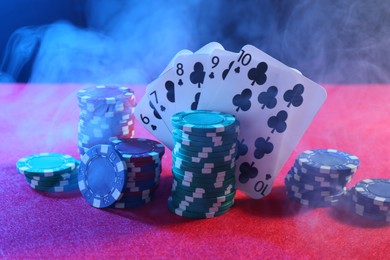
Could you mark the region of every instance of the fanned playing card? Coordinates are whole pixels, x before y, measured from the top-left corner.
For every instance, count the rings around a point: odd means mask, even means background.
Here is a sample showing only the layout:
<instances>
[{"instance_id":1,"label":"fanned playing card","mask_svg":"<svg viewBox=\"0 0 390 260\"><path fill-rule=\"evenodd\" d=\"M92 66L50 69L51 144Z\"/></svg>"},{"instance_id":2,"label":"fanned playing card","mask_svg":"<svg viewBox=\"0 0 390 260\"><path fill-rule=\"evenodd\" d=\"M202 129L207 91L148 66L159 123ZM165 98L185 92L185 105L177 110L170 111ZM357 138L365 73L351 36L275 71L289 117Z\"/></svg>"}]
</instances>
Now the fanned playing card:
<instances>
[{"instance_id":1,"label":"fanned playing card","mask_svg":"<svg viewBox=\"0 0 390 260\"><path fill-rule=\"evenodd\" d=\"M189 109L195 110L203 109L219 111L233 114L240 122L239 148L236 160L236 187L253 198L260 198L266 196L271 190L274 180L323 103L326 97L326 92L321 86L303 76L302 74L280 62L253 46L246 45L237 53L226 51L219 43L209 43L193 54L183 53L177 55L160 77L148 85L146 97L160 114L169 132L173 129L170 123L172 114ZM158 138L165 139L160 132ZM161 140L166 144L170 142Z\"/></svg>"}]
</instances>

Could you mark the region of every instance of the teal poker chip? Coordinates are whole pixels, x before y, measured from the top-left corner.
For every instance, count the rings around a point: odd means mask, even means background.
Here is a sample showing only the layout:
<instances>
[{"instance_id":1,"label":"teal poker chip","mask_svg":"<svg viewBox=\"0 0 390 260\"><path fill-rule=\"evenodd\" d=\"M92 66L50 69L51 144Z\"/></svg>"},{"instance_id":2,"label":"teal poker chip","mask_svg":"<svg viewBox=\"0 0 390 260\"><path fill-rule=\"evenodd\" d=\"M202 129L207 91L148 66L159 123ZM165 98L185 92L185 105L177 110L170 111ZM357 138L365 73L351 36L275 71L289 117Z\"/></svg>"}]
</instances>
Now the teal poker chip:
<instances>
[{"instance_id":1,"label":"teal poker chip","mask_svg":"<svg viewBox=\"0 0 390 260\"><path fill-rule=\"evenodd\" d=\"M138 138L130 138L132 139L121 140L117 140L111 141L116 150L121 154L123 158L128 159L136 161L154 159L154 160L159 159L163 156L165 150L164 146L160 143L156 141L148 139Z\"/></svg>"},{"instance_id":2,"label":"teal poker chip","mask_svg":"<svg viewBox=\"0 0 390 260\"><path fill-rule=\"evenodd\" d=\"M187 211L182 210L179 208L175 207L175 206L172 201L172 197L168 198L168 207L171 212L179 216L190 218L200 219L207 218L211 218L219 216L225 214L231 208L217 212L203 212L203 213Z\"/></svg>"},{"instance_id":3,"label":"teal poker chip","mask_svg":"<svg viewBox=\"0 0 390 260\"><path fill-rule=\"evenodd\" d=\"M209 180L222 180L232 178L236 177L235 176L235 170L225 171L214 173L205 174L187 171L183 171L180 169L173 166L172 169L172 173L175 174L182 176L186 179L190 179Z\"/></svg>"},{"instance_id":4,"label":"teal poker chip","mask_svg":"<svg viewBox=\"0 0 390 260\"><path fill-rule=\"evenodd\" d=\"M88 152L82 156L79 168L78 183L79 189L83 196L90 205L97 208L104 208L113 204L122 196L127 180L127 168L119 153L110 145L97 145L88 150Z\"/></svg>"},{"instance_id":5,"label":"teal poker chip","mask_svg":"<svg viewBox=\"0 0 390 260\"><path fill-rule=\"evenodd\" d=\"M195 152L184 149L179 148L175 148L171 151L174 153L177 153L185 156L198 158L201 159L210 159L223 157L231 155L234 159L237 153L237 149L236 147L225 151L215 152L203 153L205 152Z\"/></svg>"},{"instance_id":6,"label":"teal poker chip","mask_svg":"<svg viewBox=\"0 0 390 260\"><path fill-rule=\"evenodd\" d=\"M172 165L180 169L190 171L198 169L202 171L202 173L204 169L205 173L209 172L212 173L221 171L230 170L235 168L235 161L230 161L219 163L202 163L188 162L179 158L177 158L174 156L172 156Z\"/></svg>"},{"instance_id":7,"label":"teal poker chip","mask_svg":"<svg viewBox=\"0 0 390 260\"><path fill-rule=\"evenodd\" d=\"M322 150L320 149L318 150L308 150L303 152L298 156L297 161L299 165L308 169L312 169L320 172L321 173L344 173L348 174L356 172L356 171L360 164L360 160L357 156L341 151L333 149L326 149Z\"/></svg>"},{"instance_id":8,"label":"teal poker chip","mask_svg":"<svg viewBox=\"0 0 390 260\"><path fill-rule=\"evenodd\" d=\"M237 138L231 138L227 140L218 141L212 142L206 142L196 141L178 136L173 132L172 135L172 137L175 142L185 146L194 146L199 148L202 147L218 147L222 146L223 147L235 144L236 142L237 144Z\"/></svg>"},{"instance_id":9,"label":"teal poker chip","mask_svg":"<svg viewBox=\"0 0 390 260\"><path fill-rule=\"evenodd\" d=\"M25 173L24 175L27 179L36 181L45 182L55 182L67 180L75 178L77 178L78 170L78 164L79 164L76 160L76 168L72 171L67 173L63 173L58 175L45 177L46 176L41 176L33 174L29 174Z\"/></svg>"},{"instance_id":10,"label":"teal poker chip","mask_svg":"<svg viewBox=\"0 0 390 260\"><path fill-rule=\"evenodd\" d=\"M173 177L178 183L180 185L185 188L189 187L192 188L200 187L204 188L208 190L211 189L228 187L230 185L235 185L235 178L232 178L227 180L212 182L200 182L196 180L191 180L191 181L183 179L183 178L177 175L174 175Z\"/></svg>"},{"instance_id":11,"label":"teal poker chip","mask_svg":"<svg viewBox=\"0 0 390 260\"><path fill-rule=\"evenodd\" d=\"M177 129L181 133L185 135L189 135L199 137L222 137L232 135L237 135L240 133L240 129L239 127L240 125L238 120L236 120L234 128L226 129L225 131L217 132L188 132L178 128L174 128Z\"/></svg>"},{"instance_id":12,"label":"teal poker chip","mask_svg":"<svg viewBox=\"0 0 390 260\"><path fill-rule=\"evenodd\" d=\"M186 132L223 132L230 129L234 128L236 120L234 116L225 113L213 111L203 110L187 110L173 115L171 121L172 125L176 128L180 129Z\"/></svg>"},{"instance_id":13,"label":"teal poker chip","mask_svg":"<svg viewBox=\"0 0 390 260\"><path fill-rule=\"evenodd\" d=\"M237 149L237 143L227 144L229 145L215 146L206 145L202 146L193 146L177 142L174 145L174 149L178 149L185 150L190 152L203 153L225 152L233 149Z\"/></svg>"},{"instance_id":14,"label":"teal poker chip","mask_svg":"<svg viewBox=\"0 0 390 260\"><path fill-rule=\"evenodd\" d=\"M215 163L221 163L232 162L234 159L235 161L235 155L236 157L235 151L224 156L208 158L203 158L191 156L186 155L174 150L172 156L188 162L200 164Z\"/></svg>"},{"instance_id":15,"label":"teal poker chip","mask_svg":"<svg viewBox=\"0 0 390 260\"><path fill-rule=\"evenodd\" d=\"M56 193L57 192L67 192L74 191L78 190L78 186L77 182L72 184L61 186L53 186L49 187L39 186L29 183L30 187L34 189L39 191L50 192Z\"/></svg>"},{"instance_id":16,"label":"teal poker chip","mask_svg":"<svg viewBox=\"0 0 390 260\"><path fill-rule=\"evenodd\" d=\"M195 203L211 205L219 203L229 202L233 200L235 196L235 192L233 192L226 195L221 196L217 197L209 198L200 198L198 197L185 195L180 193L172 193L172 195L171 196L176 198L180 200L181 201L186 201L191 203Z\"/></svg>"},{"instance_id":17,"label":"teal poker chip","mask_svg":"<svg viewBox=\"0 0 390 260\"><path fill-rule=\"evenodd\" d=\"M199 178L189 177L173 172L173 174L174 178L182 183L186 183L182 185L193 184L197 184L203 187L213 186L216 185L220 185L225 186L234 183L235 179L235 176L234 176L227 178L220 179L208 178Z\"/></svg>"},{"instance_id":18,"label":"teal poker chip","mask_svg":"<svg viewBox=\"0 0 390 260\"><path fill-rule=\"evenodd\" d=\"M172 194L177 194L183 197L187 196L189 197L205 199L214 199L223 196L227 196L231 194L236 192L237 191L233 188L229 187L227 188L223 191L218 192L204 191L199 190L193 191L186 190L181 188L176 187L171 189Z\"/></svg>"},{"instance_id":19,"label":"teal poker chip","mask_svg":"<svg viewBox=\"0 0 390 260\"><path fill-rule=\"evenodd\" d=\"M180 185L180 184L177 180L173 179L172 190L172 192L181 192L191 196L195 194L200 195L201 195L208 198L213 197L217 197L226 195L230 193L235 190L233 183L225 187L213 188L193 187L186 186Z\"/></svg>"},{"instance_id":20,"label":"teal poker chip","mask_svg":"<svg viewBox=\"0 0 390 260\"><path fill-rule=\"evenodd\" d=\"M40 181L32 179L31 179L26 176L26 181L30 184L35 185L33 186L48 187L61 186L65 186L78 183L78 179L77 176L67 180L63 180L47 181Z\"/></svg>"},{"instance_id":21,"label":"teal poker chip","mask_svg":"<svg viewBox=\"0 0 390 260\"><path fill-rule=\"evenodd\" d=\"M217 212L223 210L229 209L234 203L234 199L229 201L221 202L208 203L190 202L186 201L181 198L177 196L172 195L171 198L172 198L172 202L174 206L183 210L185 210L195 212Z\"/></svg>"},{"instance_id":22,"label":"teal poker chip","mask_svg":"<svg viewBox=\"0 0 390 260\"><path fill-rule=\"evenodd\" d=\"M172 134L176 139L183 141L199 142L212 144L219 143L230 143L236 140L238 136L238 134L233 134L217 136L213 136L209 137L205 136L200 136L191 134L187 134L182 131L179 129L173 129Z\"/></svg>"},{"instance_id":23,"label":"teal poker chip","mask_svg":"<svg viewBox=\"0 0 390 260\"><path fill-rule=\"evenodd\" d=\"M219 197L226 196L227 196L233 193L235 194L236 190L234 189L227 189L223 192L215 193L206 192L206 193L197 192L193 192L187 191L180 189L173 189L172 192L172 194L176 194L184 198L187 197L203 199L215 199Z\"/></svg>"},{"instance_id":24,"label":"teal poker chip","mask_svg":"<svg viewBox=\"0 0 390 260\"><path fill-rule=\"evenodd\" d=\"M17 161L16 166L17 170L22 174L31 174L39 176L48 177L62 174L63 173L68 173L74 170L76 166L76 159L69 155L56 153L41 153L28 156L22 158Z\"/></svg>"}]
</instances>

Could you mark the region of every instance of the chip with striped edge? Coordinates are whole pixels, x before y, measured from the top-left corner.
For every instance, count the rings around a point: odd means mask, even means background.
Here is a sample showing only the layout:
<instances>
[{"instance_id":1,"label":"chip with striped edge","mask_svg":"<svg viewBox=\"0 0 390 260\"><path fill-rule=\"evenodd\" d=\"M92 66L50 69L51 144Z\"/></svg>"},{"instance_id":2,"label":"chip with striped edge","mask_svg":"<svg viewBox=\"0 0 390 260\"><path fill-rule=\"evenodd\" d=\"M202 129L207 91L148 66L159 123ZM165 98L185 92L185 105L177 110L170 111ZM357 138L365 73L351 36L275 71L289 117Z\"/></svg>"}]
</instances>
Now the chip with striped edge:
<instances>
[{"instance_id":1,"label":"chip with striped edge","mask_svg":"<svg viewBox=\"0 0 390 260\"><path fill-rule=\"evenodd\" d=\"M122 159L119 153L110 145L97 145L89 149L87 153L82 156L79 168L78 183L79 189L83 196L90 205L97 208L105 208L115 203L121 197L127 181L127 170L125 162Z\"/></svg>"}]
</instances>

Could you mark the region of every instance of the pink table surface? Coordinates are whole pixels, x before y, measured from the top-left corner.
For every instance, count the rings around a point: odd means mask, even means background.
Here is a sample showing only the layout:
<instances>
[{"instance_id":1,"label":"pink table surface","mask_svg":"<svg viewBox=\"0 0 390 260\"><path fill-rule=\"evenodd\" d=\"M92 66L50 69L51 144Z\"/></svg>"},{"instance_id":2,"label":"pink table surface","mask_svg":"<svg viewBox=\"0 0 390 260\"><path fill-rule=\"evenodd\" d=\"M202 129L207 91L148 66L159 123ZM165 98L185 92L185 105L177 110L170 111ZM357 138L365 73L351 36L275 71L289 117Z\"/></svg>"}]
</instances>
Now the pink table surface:
<instances>
[{"instance_id":1,"label":"pink table surface","mask_svg":"<svg viewBox=\"0 0 390 260\"><path fill-rule=\"evenodd\" d=\"M140 208L123 210L111 209L97 209L90 206L79 193L54 194L38 192L30 188L22 175L17 173L15 163L20 157L41 152L55 152L66 153L78 158L77 145L77 132L78 112L76 92L85 85L39 85L10 84L0 86L0 208L0 257L21 258L107 258L115 257L132 258L188 258L193 259L218 258L263 258L356 259L361 258L388 259L390 251L390 226L364 221L356 216L329 208L309 209L286 199L284 187L284 177L298 154L306 149L325 148L335 148L355 154L361 159L361 165L349 186L356 184L359 180L367 178L388 178L390 165L390 85L326 86L329 97L278 176L271 194L260 200L253 200L238 191L235 205L228 213L220 217L206 220L194 220L182 218L169 212L166 204L172 182L171 169L171 155L168 150L163 160L163 169L160 186L153 201ZM136 137L153 138L138 122L136 128ZM144 86L130 86L135 90L138 101L144 93Z\"/></svg>"}]
</instances>

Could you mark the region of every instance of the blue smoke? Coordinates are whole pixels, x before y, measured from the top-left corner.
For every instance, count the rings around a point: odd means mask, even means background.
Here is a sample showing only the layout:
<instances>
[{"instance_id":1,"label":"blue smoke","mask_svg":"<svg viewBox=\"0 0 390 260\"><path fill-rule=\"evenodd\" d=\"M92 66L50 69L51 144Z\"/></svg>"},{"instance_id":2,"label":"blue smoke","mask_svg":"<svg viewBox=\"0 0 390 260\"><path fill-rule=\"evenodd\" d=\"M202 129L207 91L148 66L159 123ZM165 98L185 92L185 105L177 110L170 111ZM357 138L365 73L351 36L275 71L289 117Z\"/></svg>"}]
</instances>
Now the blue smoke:
<instances>
[{"instance_id":1,"label":"blue smoke","mask_svg":"<svg viewBox=\"0 0 390 260\"><path fill-rule=\"evenodd\" d=\"M23 28L14 33L9 42L0 70L4 72L2 81L12 81L29 61L33 60L30 82L68 82L102 84L108 83L123 84L145 84L156 78L175 54L182 49L195 50L208 42L219 41L227 50L238 51L244 44L252 44L292 67L296 68L315 81L322 83L373 83L390 82L390 64L387 57L390 57L390 2L381 0L363 1L350 0L342 1L244 1L232 0L140 1L87 0L86 7L87 29L77 27L68 22L62 21L46 26Z\"/></svg>"}]
</instances>

